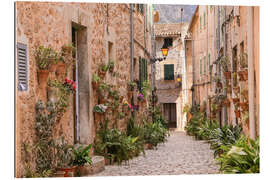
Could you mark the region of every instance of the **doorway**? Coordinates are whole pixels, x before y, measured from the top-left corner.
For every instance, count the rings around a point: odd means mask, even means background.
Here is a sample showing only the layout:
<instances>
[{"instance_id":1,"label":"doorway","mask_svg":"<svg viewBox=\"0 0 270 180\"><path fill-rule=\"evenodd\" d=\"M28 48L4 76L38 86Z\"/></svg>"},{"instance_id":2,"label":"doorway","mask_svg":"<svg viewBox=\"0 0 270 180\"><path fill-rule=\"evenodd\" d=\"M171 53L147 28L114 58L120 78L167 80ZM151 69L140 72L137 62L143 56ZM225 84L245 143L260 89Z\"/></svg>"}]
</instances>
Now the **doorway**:
<instances>
[{"instance_id":1,"label":"doorway","mask_svg":"<svg viewBox=\"0 0 270 180\"><path fill-rule=\"evenodd\" d=\"M87 27L74 23L72 23L72 42L76 50L75 57L75 62L73 70L73 78L75 81L77 86L75 95L74 96L74 142L81 144L89 144L90 140L90 134L89 111L89 103L90 105L89 98L89 64L88 59L87 36Z\"/></svg>"},{"instance_id":2,"label":"doorway","mask_svg":"<svg viewBox=\"0 0 270 180\"><path fill-rule=\"evenodd\" d=\"M176 103L164 103L163 105L164 113L164 117L166 121L167 122L168 122L169 129L170 128L176 128L177 126L177 121L176 123L177 118L176 111Z\"/></svg>"}]
</instances>

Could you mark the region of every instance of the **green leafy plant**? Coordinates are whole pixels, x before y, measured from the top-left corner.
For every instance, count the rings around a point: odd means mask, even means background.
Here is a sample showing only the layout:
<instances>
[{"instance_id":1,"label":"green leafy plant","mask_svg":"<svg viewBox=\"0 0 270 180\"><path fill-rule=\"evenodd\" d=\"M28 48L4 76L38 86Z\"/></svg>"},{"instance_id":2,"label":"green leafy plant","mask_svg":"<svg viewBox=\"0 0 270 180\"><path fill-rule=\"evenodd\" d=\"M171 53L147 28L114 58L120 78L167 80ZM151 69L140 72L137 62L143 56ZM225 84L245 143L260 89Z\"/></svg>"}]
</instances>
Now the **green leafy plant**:
<instances>
[{"instance_id":1,"label":"green leafy plant","mask_svg":"<svg viewBox=\"0 0 270 180\"><path fill-rule=\"evenodd\" d=\"M81 146L77 147L79 148L74 148L73 146L72 150L74 155L73 165L78 166L82 166L86 163L88 163L90 165L92 164L92 160L90 156L90 149L92 148L92 144L89 144L89 145L85 147Z\"/></svg>"},{"instance_id":2,"label":"green leafy plant","mask_svg":"<svg viewBox=\"0 0 270 180\"><path fill-rule=\"evenodd\" d=\"M228 72L229 71L231 66L229 58L226 56L222 56L219 61L218 61L222 68L224 72Z\"/></svg>"},{"instance_id":3,"label":"green leafy plant","mask_svg":"<svg viewBox=\"0 0 270 180\"><path fill-rule=\"evenodd\" d=\"M191 108L190 104L185 104L184 109L183 107L183 111L184 113L188 113L189 112Z\"/></svg>"},{"instance_id":4,"label":"green leafy plant","mask_svg":"<svg viewBox=\"0 0 270 180\"><path fill-rule=\"evenodd\" d=\"M240 63L240 67L243 69L248 68L248 54L246 53L241 53L239 56Z\"/></svg>"},{"instance_id":5,"label":"green leafy plant","mask_svg":"<svg viewBox=\"0 0 270 180\"><path fill-rule=\"evenodd\" d=\"M143 97L147 97L147 94L150 90L151 92L152 87L151 89L151 86L148 81L143 81L141 88L141 93L145 96Z\"/></svg>"},{"instance_id":6,"label":"green leafy plant","mask_svg":"<svg viewBox=\"0 0 270 180\"><path fill-rule=\"evenodd\" d=\"M107 65L110 72L114 72L113 71L115 65L114 61L110 60L108 63L108 65Z\"/></svg>"},{"instance_id":7,"label":"green leafy plant","mask_svg":"<svg viewBox=\"0 0 270 180\"><path fill-rule=\"evenodd\" d=\"M96 83L100 82L100 77L98 75L94 74L93 75L92 80L95 84Z\"/></svg>"},{"instance_id":8,"label":"green leafy plant","mask_svg":"<svg viewBox=\"0 0 270 180\"><path fill-rule=\"evenodd\" d=\"M109 70L109 66L103 63L100 65L100 70L104 72L107 72Z\"/></svg>"},{"instance_id":9,"label":"green leafy plant","mask_svg":"<svg viewBox=\"0 0 270 180\"><path fill-rule=\"evenodd\" d=\"M98 104L100 105L95 105L93 109L93 112L101 113L105 113L107 108L108 107L103 104Z\"/></svg>"},{"instance_id":10,"label":"green leafy plant","mask_svg":"<svg viewBox=\"0 0 270 180\"><path fill-rule=\"evenodd\" d=\"M57 52L51 48L46 48L43 46L39 46L35 51L35 57L37 65L37 67L41 70L43 70L48 69L51 64L56 64L59 59L59 56Z\"/></svg>"},{"instance_id":11,"label":"green leafy plant","mask_svg":"<svg viewBox=\"0 0 270 180\"><path fill-rule=\"evenodd\" d=\"M224 152L217 160L221 164L220 171L224 172L225 173L259 173L260 171L260 158L259 153L260 149L259 142L259 137L255 140L250 139L243 136L242 136L233 144L228 146L224 145L220 146Z\"/></svg>"},{"instance_id":12,"label":"green leafy plant","mask_svg":"<svg viewBox=\"0 0 270 180\"><path fill-rule=\"evenodd\" d=\"M136 87L137 86L136 82L130 81L129 82L128 80L127 85L129 91L133 91Z\"/></svg>"}]
</instances>

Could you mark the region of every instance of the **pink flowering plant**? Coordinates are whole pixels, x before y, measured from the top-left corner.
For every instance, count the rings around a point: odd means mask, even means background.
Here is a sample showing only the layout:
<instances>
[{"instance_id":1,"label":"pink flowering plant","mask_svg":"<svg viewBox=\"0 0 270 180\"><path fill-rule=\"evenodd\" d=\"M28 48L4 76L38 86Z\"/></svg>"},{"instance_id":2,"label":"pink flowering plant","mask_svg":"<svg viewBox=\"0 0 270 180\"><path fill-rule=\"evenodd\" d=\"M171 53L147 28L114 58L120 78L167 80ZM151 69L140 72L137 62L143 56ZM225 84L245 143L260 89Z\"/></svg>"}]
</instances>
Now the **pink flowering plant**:
<instances>
[{"instance_id":1,"label":"pink flowering plant","mask_svg":"<svg viewBox=\"0 0 270 180\"><path fill-rule=\"evenodd\" d=\"M77 87L76 86L76 82L72 80L71 80L66 77L65 79L64 86L69 92L72 91L70 92L75 92Z\"/></svg>"},{"instance_id":2,"label":"pink flowering plant","mask_svg":"<svg viewBox=\"0 0 270 180\"><path fill-rule=\"evenodd\" d=\"M144 101L145 98L143 94L141 93L139 93L137 97L139 99L137 100Z\"/></svg>"}]
</instances>

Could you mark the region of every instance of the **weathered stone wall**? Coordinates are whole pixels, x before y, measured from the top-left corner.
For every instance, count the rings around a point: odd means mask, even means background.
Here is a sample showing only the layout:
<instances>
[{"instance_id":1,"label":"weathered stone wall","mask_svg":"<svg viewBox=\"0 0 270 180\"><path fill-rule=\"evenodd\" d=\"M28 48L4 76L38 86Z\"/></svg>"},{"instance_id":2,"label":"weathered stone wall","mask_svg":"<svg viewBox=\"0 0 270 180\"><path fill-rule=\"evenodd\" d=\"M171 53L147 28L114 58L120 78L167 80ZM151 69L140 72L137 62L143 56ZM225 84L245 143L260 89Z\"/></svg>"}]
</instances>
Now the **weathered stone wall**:
<instances>
[{"instance_id":1,"label":"weathered stone wall","mask_svg":"<svg viewBox=\"0 0 270 180\"><path fill-rule=\"evenodd\" d=\"M24 172L21 154L22 142L32 143L35 138L34 126L35 122L35 104L38 99L46 100L38 85L37 74L37 69L34 54L35 48L41 45L59 50L65 44L69 44L73 41L71 32L72 22L85 28L81 34L81 42L84 46L83 60L87 67L84 76L90 76L85 78L89 84L83 84L89 90L87 98L84 102L89 104L84 106L90 108L83 110L87 117L81 128L81 139L85 144L92 143L94 139L96 131L96 127L92 110L94 105L98 104L96 91L91 87L92 74L97 73L99 67L102 62L107 63L109 58L108 51L108 41L113 42L113 56L115 63L114 71L117 72L115 76L107 72L105 81L116 86L122 96L127 97L127 82L130 78L130 22L129 5L125 4L80 3L26 2L16 2L16 42L27 44L29 66L28 70L29 74L29 88L27 92L16 91L16 177L22 177ZM75 105L73 97L70 97L70 105L62 118L56 128L55 138L63 134L70 144L74 144L74 111ZM135 39L144 45L144 29L143 25L144 19L142 15L134 14L134 29ZM135 57L147 57L140 48L135 45ZM150 33L146 34L146 42L148 51L151 52ZM117 125L121 129L125 129L128 118L126 117ZM68 69L68 77L72 79L73 75L72 70ZM54 77L53 71L49 77Z\"/></svg>"},{"instance_id":2,"label":"weathered stone wall","mask_svg":"<svg viewBox=\"0 0 270 180\"><path fill-rule=\"evenodd\" d=\"M233 87L232 78L227 82L228 86L226 85L224 76L219 66L212 63L217 60L217 59L221 51L225 51L230 63L230 70L232 70L233 48L237 48L237 70L240 70L239 58L240 54L240 43L243 42L244 46L244 52L247 53L248 44L247 43L248 24L247 17L247 7L243 6L198 6L197 10L194 15L192 23L189 29L192 35L192 39L194 43L193 49L194 55L194 65L193 63L195 84L194 98L196 102L201 104L205 99L207 102L207 97L217 93L213 77L210 84L204 84L210 80L210 65L212 65L212 77L218 76L216 75L220 73L223 84L223 88L227 87L227 95L231 105L227 109L227 114L224 107L222 110L221 120L223 125L225 122L225 116L227 116L227 122L234 125L236 124L236 120L234 111L235 107L231 99L234 98L239 97L242 103L243 99L240 94L236 95L233 90L228 87ZM255 73L258 73L259 56L258 54L259 50L258 41L255 40L259 33L254 33L254 64L256 64L254 69ZM220 34L217 33L218 27L218 11L220 11L220 28L225 19L225 9L227 19L230 13L232 18L226 22L226 38L224 41L224 35L220 29ZM239 124L242 121L245 134L249 134L249 122L243 122L243 112L242 117L238 119ZM240 81L238 80L236 85L240 87L240 91L248 88L248 81ZM259 108L259 102L257 98L259 95L258 90L259 84L256 78L255 95L256 93L255 102L256 108ZM254 16L254 29L259 29L258 20L258 14ZM206 56L206 69L202 60L202 67L200 70L200 60ZM218 49L217 39L219 35L220 39L220 49ZM204 22L204 13L207 20L205 27ZM207 110L209 114L209 105L208 103ZM188 53L187 53L188 56L193 56ZM190 43L188 47L192 46ZM237 17L239 14L239 20ZM190 57L186 58L190 60ZM256 113L258 117L258 111ZM209 59L209 54L210 56L210 62Z\"/></svg>"}]
</instances>

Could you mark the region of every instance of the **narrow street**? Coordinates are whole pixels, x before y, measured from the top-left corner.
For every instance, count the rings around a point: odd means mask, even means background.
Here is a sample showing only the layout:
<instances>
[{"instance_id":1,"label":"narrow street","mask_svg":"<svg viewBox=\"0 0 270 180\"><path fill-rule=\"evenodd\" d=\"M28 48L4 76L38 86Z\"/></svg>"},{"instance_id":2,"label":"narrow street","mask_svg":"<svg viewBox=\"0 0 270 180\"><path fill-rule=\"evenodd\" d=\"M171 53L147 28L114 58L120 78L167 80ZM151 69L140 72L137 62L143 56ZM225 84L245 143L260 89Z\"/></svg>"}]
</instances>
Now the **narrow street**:
<instances>
[{"instance_id":1,"label":"narrow street","mask_svg":"<svg viewBox=\"0 0 270 180\"><path fill-rule=\"evenodd\" d=\"M217 174L219 167L215 162L213 155L213 151L209 149L210 144L203 141L198 141L182 132L171 132L170 136L165 144L160 144L157 150L145 150L145 156L141 155L131 160L127 164L123 163L120 166L116 165L110 165L106 166L104 171L98 174L95 174L95 176L125 176L148 175L169 175L192 174Z\"/></svg>"}]
</instances>

